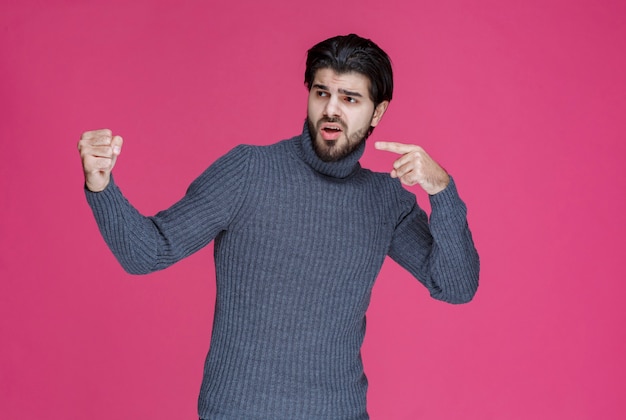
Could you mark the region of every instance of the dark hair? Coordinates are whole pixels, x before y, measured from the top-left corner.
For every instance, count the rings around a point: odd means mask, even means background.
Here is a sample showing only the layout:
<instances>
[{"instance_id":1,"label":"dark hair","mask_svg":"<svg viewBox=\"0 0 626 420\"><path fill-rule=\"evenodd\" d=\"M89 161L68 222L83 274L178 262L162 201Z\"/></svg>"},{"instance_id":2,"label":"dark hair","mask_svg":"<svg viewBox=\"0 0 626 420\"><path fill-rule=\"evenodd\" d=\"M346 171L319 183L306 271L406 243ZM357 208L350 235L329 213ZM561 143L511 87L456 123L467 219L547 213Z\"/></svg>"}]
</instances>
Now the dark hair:
<instances>
[{"instance_id":1,"label":"dark hair","mask_svg":"<svg viewBox=\"0 0 626 420\"><path fill-rule=\"evenodd\" d=\"M371 40L353 34L342 36L337 36L323 41L315 45L308 51L305 74L305 84L310 91L317 69L329 68L340 74L344 73L355 72L362 74L368 77L370 81L370 96L375 106L386 100L391 101L393 90L393 78L391 62L387 54Z\"/></svg>"}]
</instances>

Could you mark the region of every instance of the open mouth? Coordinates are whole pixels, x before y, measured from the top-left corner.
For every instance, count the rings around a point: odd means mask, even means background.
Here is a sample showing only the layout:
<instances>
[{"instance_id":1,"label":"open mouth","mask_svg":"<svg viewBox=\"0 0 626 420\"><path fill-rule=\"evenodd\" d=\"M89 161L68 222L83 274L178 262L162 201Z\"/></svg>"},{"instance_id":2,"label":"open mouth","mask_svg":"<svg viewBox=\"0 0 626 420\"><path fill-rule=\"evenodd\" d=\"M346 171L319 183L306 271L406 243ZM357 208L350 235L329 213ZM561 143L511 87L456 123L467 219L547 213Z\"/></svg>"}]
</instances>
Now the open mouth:
<instances>
[{"instance_id":1,"label":"open mouth","mask_svg":"<svg viewBox=\"0 0 626 420\"><path fill-rule=\"evenodd\" d=\"M330 123L326 123L321 126L320 132L324 140L329 141L336 141L343 131L340 125Z\"/></svg>"}]
</instances>

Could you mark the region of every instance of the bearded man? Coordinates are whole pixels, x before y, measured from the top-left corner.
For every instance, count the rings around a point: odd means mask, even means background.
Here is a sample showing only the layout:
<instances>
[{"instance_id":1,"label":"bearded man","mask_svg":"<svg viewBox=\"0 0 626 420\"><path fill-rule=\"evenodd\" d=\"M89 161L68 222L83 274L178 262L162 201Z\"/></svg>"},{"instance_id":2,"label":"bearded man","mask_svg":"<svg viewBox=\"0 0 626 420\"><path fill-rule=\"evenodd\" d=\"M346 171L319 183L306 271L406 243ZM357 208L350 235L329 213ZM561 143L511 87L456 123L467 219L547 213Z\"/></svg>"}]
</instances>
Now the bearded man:
<instances>
[{"instance_id":1,"label":"bearded man","mask_svg":"<svg viewBox=\"0 0 626 420\"><path fill-rule=\"evenodd\" d=\"M365 316L375 279L387 255L421 281L433 298L456 304L470 301L478 288L479 260L466 219L466 209L449 174L417 145L378 141L375 148L400 154L389 174L372 172L359 166L367 138L382 119L392 98L393 80L389 56L372 41L349 34L322 41L308 51L304 82L309 91L307 117L301 135L266 146L238 146L215 162L191 184L185 196L168 209L146 218L126 200L110 174L121 152L122 138L108 130L86 131L78 144L85 176L85 193L105 240L123 267L130 273L141 274L163 269L215 241L216 303L210 348L205 364L198 406L200 419L286 419L368 420L366 405L367 382L360 355L365 332ZM402 185L420 185L430 196L431 220Z\"/></svg>"}]
</instances>

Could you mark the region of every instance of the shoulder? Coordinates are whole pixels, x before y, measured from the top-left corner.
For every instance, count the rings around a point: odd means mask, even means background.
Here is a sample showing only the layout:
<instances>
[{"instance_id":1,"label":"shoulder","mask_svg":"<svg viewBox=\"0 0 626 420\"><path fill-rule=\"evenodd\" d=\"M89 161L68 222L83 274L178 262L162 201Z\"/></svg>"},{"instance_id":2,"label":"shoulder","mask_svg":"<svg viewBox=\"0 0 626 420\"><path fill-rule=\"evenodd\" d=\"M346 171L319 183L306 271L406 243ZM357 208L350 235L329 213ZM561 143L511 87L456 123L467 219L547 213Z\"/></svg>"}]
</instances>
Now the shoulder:
<instances>
[{"instance_id":1,"label":"shoulder","mask_svg":"<svg viewBox=\"0 0 626 420\"><path fill-rule=\"evenodd\" d=\"M402 197L414 198L415 195L402 186L401 182L396 178L392 178L388 172L377 172L362 167L359 173L359 177L365 181L374 185L381 190Z\"/></svg>"},{"instance_id":2,"label":"shoulder","mask_svg":"<svg viewBox=\"0 0 626 420\"><path fill-rule=\"evenodd\" d=\"M207 168L207 172L216 167L219 168L233 166L237 166L240 170L246 167L253 166L255 161L261 160L266 153L265 150L272 146L264 146L244 144L241 144L234 147L216 160Z\"/></svg>"},{"instance_id":3,"label":"shoulder","mask_svg":"<svg viewBox=\"0 0 626 420\"><path fill-rule=\"evenodd\" d=\"M218 158L205 169L190 185L189 192L196 190L203 190L209 186L213 186L217 184L228 184L246 177L250 167L255 158L257 146L243 145L238 145L233 148Z\"/></svg>"},{"instance_id":4,"label":"shoulder","mask_svg":"<svg viewBox=\"0 0 626 420\"><path fill-rule=\"evenodd\" d=\"M246 156L247 158L260 159L282 155L288 153L290 143L294 139L286 139L271 144L263 145L259 145L241 144L236 146L225 155L242 156Z\"/></svg>"},{"instance_id":5,"label":"shoulder","mask_svg":"<svg viewBox=\"0 0 626 420\"><path fill-rule=\"evenodd\" d=\"M411 192L404 188L401 183L397 178L392 178L387 172L378 172L363 168L359 172L358 176L362 182L368 184L378 199L385 201L391 206L403 212L405 212L416 204L416 196Z\"/></svg>"},{"instance_id":6,"label":"shoulder","mask_svg":"<svg viewBox=\"0 0 626 420\"><path fill-rule=\"evenodd\" d=\"M234 147L216 160L205 170L201 177L205 177L218 172L226 172L238 177L246 176L267 165L274 166L270 161L279 161L290 155L288 143L291 140L284 140L268 145L260 145L240 144Z\"/></svg>"}]
</instances>

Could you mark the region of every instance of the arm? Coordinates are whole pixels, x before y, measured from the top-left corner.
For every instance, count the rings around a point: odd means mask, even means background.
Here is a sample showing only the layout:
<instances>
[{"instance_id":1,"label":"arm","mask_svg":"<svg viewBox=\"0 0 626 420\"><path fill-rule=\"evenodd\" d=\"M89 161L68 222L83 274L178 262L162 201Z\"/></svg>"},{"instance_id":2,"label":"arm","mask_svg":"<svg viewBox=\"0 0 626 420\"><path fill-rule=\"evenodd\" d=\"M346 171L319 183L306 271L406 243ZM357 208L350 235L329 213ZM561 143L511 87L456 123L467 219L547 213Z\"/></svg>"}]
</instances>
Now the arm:
<instances>
[{"instance_id":1,"label":"arm","mask_svg":"<svg viewBox=\"0 0 626 420\"><path fill-rule=\"evenodd\" d=\"M430 197L432 212L429 223L425 212L417 206L413 198L405 205L411 209L396 227L388 255L422 282L428 289L433 298L451 303L466 303L472 299L478 287L479 267L479 260L466 219L466 207L458 195L454 181L451 177L448 186L440 192Z\"/></svg>"},{"instance_id":2,"label":"arm","mask_svg":"<svg viewBox=\"0 0 626 420\"><path fill-rule=\"evenodd\" d=\"M455 183L445 170L420 147L415 145L389 142L376 142L376 149L388 151L402 155L394 162L390 177L397 178L405 185L419 185L429 194L432 208L430 223L424 211L419 208L412 194L405 194L405 206L409 209L396 228L389 253L391 257L408 270L428 288L432 297L441 300L452 303L464 303L472 299L478 287L479 259L468 225L466 215L467 211L457 192Z\"/></svg>"},{"instance_id":3,"label":"arm","mask_svg":"<svg viewBox=\"0 0 626 420\"><path fill-rule=\"evenodd\" d=\"M120 263L127 272L134 274L143 274L162 269L197 251L206 245L228 226L244 199L246 188L246 170L249 160L250 148L241 146L219 159L191 184L185 196L170 208L151 217L142 216L124 197L109 172L106 178L106 185L97 192L92 191L86 177L85 193L104 239ZM84 167L87 159L83 158Z\"/></svg>"}]
</instances>

